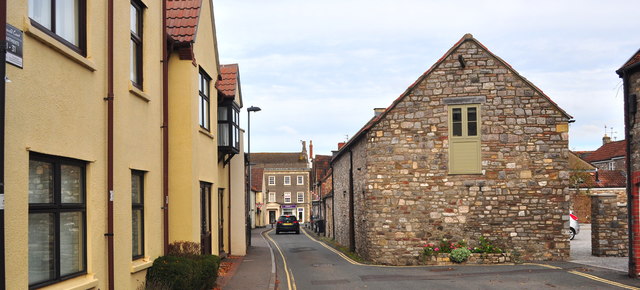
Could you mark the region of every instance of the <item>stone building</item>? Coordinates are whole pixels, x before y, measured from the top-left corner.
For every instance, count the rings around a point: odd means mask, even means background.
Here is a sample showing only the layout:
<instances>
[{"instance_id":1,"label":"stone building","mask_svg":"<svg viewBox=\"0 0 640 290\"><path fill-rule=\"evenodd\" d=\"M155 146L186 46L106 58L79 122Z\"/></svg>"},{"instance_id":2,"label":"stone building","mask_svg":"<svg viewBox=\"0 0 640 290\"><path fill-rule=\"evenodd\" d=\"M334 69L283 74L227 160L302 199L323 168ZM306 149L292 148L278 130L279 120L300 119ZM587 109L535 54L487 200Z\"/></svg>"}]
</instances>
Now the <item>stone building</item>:
<instances>
[{"instance_id":1,"label":"stone building","mask_svg":"<svg viewBox=\"0 0 640 290\"><path fill-rule=\"evenodd\" d=\"M526 260L563 260L569 257L568 226L568 124L572 118L539 89L515 71L511 66L491 52L468 33L386 109L376 109L374 117L338 151L332 160L335 240L355 251L364 258L377 263L398 265L415 264L424 244L445 238L457 240L466 239L472 246L481 235Z\"/></svg>"},{"instance_id":2,"label":"stone building","mask_svg":"<svg viewBox=\"0 0 640 290\"><path fill-rule=\"evenodd\" d=\"M301 152L287 153L251 153L252 168L263 168L262 181L262 190L265 200L262 208L266 224L273 223L281 215L296 215L301 222L306 222L310 220L311 204L310 185L309 187L310 175L306 147L303 141L303 149Z\"/></svg>"},{"instance_id":3,"label":"stone building","mask_svg":"<svg viewBox=\"0 0 640 290\"><path fill-rule=\"evenodd\" d=\"M629 231L629 236L631 248L629 250L629 275L633 277L638 277L640 260L637 255L640 250L640 241L637 229L640 222L640 211L637 201L639 197L638 190L640 183L640 125L638 121L639 112L638 107L638 94L640 94L640 49L616 72L623 80L624 91L625 111L625 138L627 141L626 152L628 152L626 159L628 208L629 218L628 229L636 229Z\"/></svg>"}]
</instances>

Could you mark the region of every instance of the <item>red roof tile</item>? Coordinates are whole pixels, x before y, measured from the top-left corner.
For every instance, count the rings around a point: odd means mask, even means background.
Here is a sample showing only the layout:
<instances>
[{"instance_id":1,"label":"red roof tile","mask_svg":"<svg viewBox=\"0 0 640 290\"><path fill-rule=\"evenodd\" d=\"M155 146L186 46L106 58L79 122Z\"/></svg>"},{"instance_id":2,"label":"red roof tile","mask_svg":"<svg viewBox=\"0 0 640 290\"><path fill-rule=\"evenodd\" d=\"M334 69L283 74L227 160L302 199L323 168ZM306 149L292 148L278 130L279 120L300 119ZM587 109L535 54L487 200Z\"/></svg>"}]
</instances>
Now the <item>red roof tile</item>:
<instances>
[{"instance_id":1,"label":"red roof tile","mask_svg":"<svg viewBox=\"0 0 640 290\"><path fill-rule=\"evenodd\" d=\"M603 145L595 151L587 156L584 160L590 162L594 162L606 160L609 160L616 157L622 157L626 156L626 140L622 140L620 141L616 141L607 143Z\"/></svg>"},{"instance_id":2,"label":"red roof tile","mask_svg":"<svg viewBox=\"0 0 640 290\"><path fill-rule=\"evenodd\" d=\"M167 32L175 42L194 42L196 36L199 16L202 4L202 0L167 0Z\"/></svg>"},{"instance_id":3,"label":"red roof tile","mask_svg":"<svg viewBox=\"0 0 640 290\"><path fill-rule=\"evenodd\" d=\"M236 88L239 82L239 69L237 64L231 64L227 65L220 65L220 71L221 79L216 82L216 88L224 97L229 98L235 98L236 94Z\"/></svg>"},{"instance_id":4,"label":"red roof tile","mask_svg":"<svg viewBox=\"0 0 640 290\"><path fill-rule=\"evenodd\" d=\"M435 63L412 84L388 107L380 114L374 117L362 128L340 149L338 153L333 159L339 157L342 153L348 151L342 149L349 147L365 133L381 120L399 103L408 95L412 92L417 85L426 78L449 56L466 41L471 41L473 42L482 48L491 56L507 67L514 75L519 76L522 81L529 85L544 98L563 115L568 119L572 119L574 118L561 108L549 97L545 93L532 83L522 76L509 64L493 53L470 34L466 34Z\"/></svg>"},{"instance_id":5,"label":"red roof tile","mask_svg":"<svg viewBox=\"0 0 640 290\"><path fill-rule=\"evenodd\" d=\"M596 181L596 172L589 172L590 179L585 182L588 187L599 188L607 188L626 187L626 177L623 170L598 170L597 173L598 177Z\"/></svg>"}]
</instances>

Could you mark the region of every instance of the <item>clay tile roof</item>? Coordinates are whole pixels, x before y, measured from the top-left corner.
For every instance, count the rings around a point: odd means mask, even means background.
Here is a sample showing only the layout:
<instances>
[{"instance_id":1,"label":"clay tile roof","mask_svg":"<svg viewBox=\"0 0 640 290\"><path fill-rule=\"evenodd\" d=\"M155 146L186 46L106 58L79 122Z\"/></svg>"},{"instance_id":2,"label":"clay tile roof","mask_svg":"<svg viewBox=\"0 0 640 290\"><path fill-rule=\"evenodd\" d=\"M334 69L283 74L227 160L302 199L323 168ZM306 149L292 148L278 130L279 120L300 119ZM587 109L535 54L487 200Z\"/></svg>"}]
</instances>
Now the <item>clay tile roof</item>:
<instances>
[{"instance_id":1,"label":"clay tile roof","mask_svg":"<svg viewBox=\"0 0 640 290\"><path fill-rule=\"evenodd\" d=\"M626 140L622 140L620 141L616 141L607 143L603 145L595 151L587 156L584 160L590 162L595 162L600 161L609 160L616 157L622 157L626 156Z\"/></svg>"},{"instance_id":2,"label":"clay tile roof","mask_svg":"<svg viewBox=\"0 0 640 290\"><path fill-rule=\"evenodd\" d=\"M167 6L167 32L174 41L179 42L194 42L196 35L202 0L166 0Z\"/></svg>"},{"instance_id":3,"label":"clay tile roof","mask_svg":"<svg viewBox=\"0 0 640 290\"><path fill-rule=\"evenodd\" d=\"M640 63L640 50L638 50L620 69L617 71L621 71L631 67L632 66L636 64Z\"/></svg>"},{"instance_id":4,"label":"clay tile roof","mask_svg":"<svg viewBox=\"0 0 640 290\"><path fill-rule=\"evenodd\" d=\"M264 168L251 168L251 174L252 172L251 179L251 190L258 192L262 192L262 184Z\"/></svg>"},{"instance_id":5,"label":"clay tile roof","mask_svg":"<svg viewBox=\"0 0 640 290\"><path fill-rule=\"evenodd\" d=\"M220 65L220 71L221 79L216 82L216 87L219 92L225 97L230 98L234 98L236 95L236 88L239 81L238 72L238 64L230 64L228 65Z\"/></svg>"},{"instance_id":6,"label":"clay tile roof","mask_svg":"<svg viewBox=\"0 0 640 290\"><path fill-rule=\"evenodd\" d=\"M626 177L623 170L599 170L597 176L598 174L598 179L596 182L596 172L589 172L590 178L586 183L596 188L605 188L626 187Z\"/></svg>"}]
</instances>

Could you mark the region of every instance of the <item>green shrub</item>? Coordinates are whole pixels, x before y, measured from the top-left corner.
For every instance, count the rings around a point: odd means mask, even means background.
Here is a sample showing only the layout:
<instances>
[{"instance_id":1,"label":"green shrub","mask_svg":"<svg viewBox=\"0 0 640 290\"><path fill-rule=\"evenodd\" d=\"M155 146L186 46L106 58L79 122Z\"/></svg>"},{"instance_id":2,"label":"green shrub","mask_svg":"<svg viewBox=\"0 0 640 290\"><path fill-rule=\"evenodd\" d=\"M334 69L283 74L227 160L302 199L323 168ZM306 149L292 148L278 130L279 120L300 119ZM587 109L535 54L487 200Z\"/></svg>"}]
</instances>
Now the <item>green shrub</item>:
<instances>
[{"instance_id":1,"label":"green shrub","mask_svg":"<svg viewBox=\"0 0 640 290\"><path fill-rule=\"evenodd\" d=\"M173 289L177 290L188 289L212 289L215 284L220 263L220 257L212 255L199 255L200 249L198 243L184 242L178 242L170 245L169 251L169 255L157 258L147 273L146 280L147 289Z\"/></svg>"},{"instance_id":2,"label":"green shrub","mask_svg":"<svg viewBox=\"0 0 640 290\"><path fill-rule=\"evenodd\" d=\"M472 249L473 253L503 253L504 251L500 248L494 245L488 240L484 237L480 237L478 246Z\"/></svg>"},{"instance_id":3,"label":"green shrub","mask_svg":"<svg viewBox=\"0 0 640 290\"><path fill-rule=\"evenodd\" d=\"M461 263L467 260L471 254L471 253L472 252L465 248L459 248L452 250L450 254L450 260L457 263Z\"/></svg>"}]
</instances>

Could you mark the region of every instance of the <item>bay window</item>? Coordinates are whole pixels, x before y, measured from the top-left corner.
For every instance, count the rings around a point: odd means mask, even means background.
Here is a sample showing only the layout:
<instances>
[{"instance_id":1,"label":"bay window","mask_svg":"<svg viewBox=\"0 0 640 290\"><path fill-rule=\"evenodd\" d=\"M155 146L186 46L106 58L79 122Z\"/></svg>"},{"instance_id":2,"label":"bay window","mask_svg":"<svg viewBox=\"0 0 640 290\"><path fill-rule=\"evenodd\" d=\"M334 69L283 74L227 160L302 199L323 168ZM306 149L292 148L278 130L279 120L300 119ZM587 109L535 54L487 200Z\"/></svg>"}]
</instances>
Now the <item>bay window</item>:
<instances>
[{"instance_id":1,"label":"bay window","mask_svg":"<svg viewBox=\"0 0 640 290\"><path fill-rule=\"evenodd\" d=\"M240 132L239 121L239 106L232 100L226 100L218 106L218 146L221 151L228 154L236 154L240 152L239 136Z\"/></svg>"}]
</instances>

